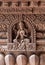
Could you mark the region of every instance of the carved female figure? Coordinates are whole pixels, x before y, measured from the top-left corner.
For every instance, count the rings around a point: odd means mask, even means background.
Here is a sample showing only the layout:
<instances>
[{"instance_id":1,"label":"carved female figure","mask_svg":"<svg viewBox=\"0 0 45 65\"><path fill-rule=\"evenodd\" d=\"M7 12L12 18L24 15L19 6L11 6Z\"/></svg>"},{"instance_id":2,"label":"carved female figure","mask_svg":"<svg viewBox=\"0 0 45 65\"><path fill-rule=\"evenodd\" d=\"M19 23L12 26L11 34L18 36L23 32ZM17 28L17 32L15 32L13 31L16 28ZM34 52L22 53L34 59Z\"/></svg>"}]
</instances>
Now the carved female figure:
<instances>
[{"instance_id":1,"label":"carved female figure","mask_svg":"<svg viewBox=\"0 0 45 65\"><path fill-rule=\"evenodd\" d=\"M20 39L22 40L28 35L25 34L25 30L23 28L23 23L21 22L19 22L19 31L18 29L16 38L17 40L20 35Z\"/></svg>"}]
</instances>

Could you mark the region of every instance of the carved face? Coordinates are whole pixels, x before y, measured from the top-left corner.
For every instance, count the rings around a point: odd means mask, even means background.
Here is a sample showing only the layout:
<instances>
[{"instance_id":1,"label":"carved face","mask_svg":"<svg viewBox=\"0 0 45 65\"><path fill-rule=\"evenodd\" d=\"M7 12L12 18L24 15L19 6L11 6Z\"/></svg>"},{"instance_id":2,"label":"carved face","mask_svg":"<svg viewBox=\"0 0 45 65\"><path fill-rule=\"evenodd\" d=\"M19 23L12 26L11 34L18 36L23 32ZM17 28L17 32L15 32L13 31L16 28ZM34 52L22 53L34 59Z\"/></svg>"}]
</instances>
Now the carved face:
<instances>
[{"instance_id":1,"label":"carved face","mask_svg":"<svg viewBox=\"0 0 45 65\"><path fill-rule=\"evenodd\" d=\"M22 22L19 22L19 28L22 29L23 29L23 25L24 26Z\"/></svg>"}]
</instances>

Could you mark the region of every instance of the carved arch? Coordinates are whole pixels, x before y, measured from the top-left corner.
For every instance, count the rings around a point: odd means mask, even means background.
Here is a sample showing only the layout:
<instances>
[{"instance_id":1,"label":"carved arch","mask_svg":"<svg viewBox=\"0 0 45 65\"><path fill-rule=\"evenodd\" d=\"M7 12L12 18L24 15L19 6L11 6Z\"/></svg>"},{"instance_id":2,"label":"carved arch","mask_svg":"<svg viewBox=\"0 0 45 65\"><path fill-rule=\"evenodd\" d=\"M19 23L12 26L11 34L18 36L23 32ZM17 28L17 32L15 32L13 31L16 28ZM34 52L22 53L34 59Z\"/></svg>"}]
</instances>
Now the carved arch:
<instances>
[{"instance_id":1,"label":"carved arch","mask_svg":"<svg viewBox=\"0 0 45 65\"><path fill-rule=\"evenodd\" d=\"M31 31L32 35L31 33L32 41L34 43L36 43L36 32L35 28L33 24L33 20L32 22L28 17L29 16L24 16L24 20L27 24L29 22L31 26Z\"/></svg>"},{"instance_id":2,"label":"carved arch","mask_svg":"<svg viewBox=\"0 0 45 65\"><path fill-rule=\"evenodd\" d=\"M12 42L12 28L14 24L18 23L18 19L15 19L15 21L13 21L10 25L8 29L8 32L9 36L8 37L9 43Z\"/></svg>"},{"instance_id":3,"label":"carved arch","mask_svg":"<svg viewBox=\"0 0 45 65\"><path fill-rule=\"evenodd\" d=\"M31 31L32 43L36 43L36 32L32 22L25 17L24 21L27 25L28 24L29 29L31 26ZM18 18L14 21L13 21L9 27L9 32L8 30L9 34L9 42L12 42L12 28L15 24L19 22Z\"/></svg>"}]
</instances>

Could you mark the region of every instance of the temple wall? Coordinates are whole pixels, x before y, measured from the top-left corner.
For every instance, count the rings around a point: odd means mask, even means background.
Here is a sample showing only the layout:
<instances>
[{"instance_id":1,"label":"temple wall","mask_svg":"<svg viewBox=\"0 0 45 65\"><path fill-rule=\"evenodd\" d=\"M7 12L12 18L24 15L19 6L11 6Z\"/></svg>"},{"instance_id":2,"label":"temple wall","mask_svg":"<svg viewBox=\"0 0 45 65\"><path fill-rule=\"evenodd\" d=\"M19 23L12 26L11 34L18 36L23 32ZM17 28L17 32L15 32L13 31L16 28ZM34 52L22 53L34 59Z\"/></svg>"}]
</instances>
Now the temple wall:
<instances>
[{"instance_id":1,"label":"temple wall","mask_svg":"<svg viewBox=\"0 0 45 65\"><path fill-rule=\"evenodd\" d=\"M16 0L12 0L14 1L10 0L12 1L6 0L2 0L4 1L0 0L0 65L45 65L45 1L43 0L24 0L26 1L22 0L20 1ZM21 35L20 32L20 28L22 28L24 34ZM17 38L18 36L18 40Z\"/></svg>"}]
</instances>

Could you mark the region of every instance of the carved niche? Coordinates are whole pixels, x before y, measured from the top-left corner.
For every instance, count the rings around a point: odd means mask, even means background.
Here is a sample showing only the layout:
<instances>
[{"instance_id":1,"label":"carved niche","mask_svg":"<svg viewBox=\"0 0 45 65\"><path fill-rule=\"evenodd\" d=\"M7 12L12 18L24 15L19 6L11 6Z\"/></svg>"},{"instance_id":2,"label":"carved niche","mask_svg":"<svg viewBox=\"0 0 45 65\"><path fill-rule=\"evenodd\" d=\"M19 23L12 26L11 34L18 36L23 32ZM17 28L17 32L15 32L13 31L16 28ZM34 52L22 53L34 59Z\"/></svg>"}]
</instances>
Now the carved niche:
<instances>
[{"instance_id":1,"label":"carved niche","mask_svg":"<svg viewBox=\"0 0 45 65\"><path fill-rule=\"evenodd\" d=\"M25 50L35 50L36 48L35 42L36 44L35 39L35 29L31 21L26 22L28 21L26 20L19 20L18 22L18 20L14 22L10 25L9 32L10 32L9 39L9 43L8 48L18 50L22 50L20 49ZM26 17L26 19L27 19L27 18ZM11 44L10 45L10 43L11 43Z\"/></svg>"},{"instance_id":2,"label":"carved niche","mask_svg":"<svg viewBox=\"0 0 45 65\"><path fill-rule=\"evenodd\" d=\"M28 25L25 24L25 22L19 22L15 24L12 29L12 42L15 42L16 39L19 43L23 41L24 41L25 38L27 40L28 38L28 40L31 44L31 28L29 31Z\"/></svg>"}]
</instances>

